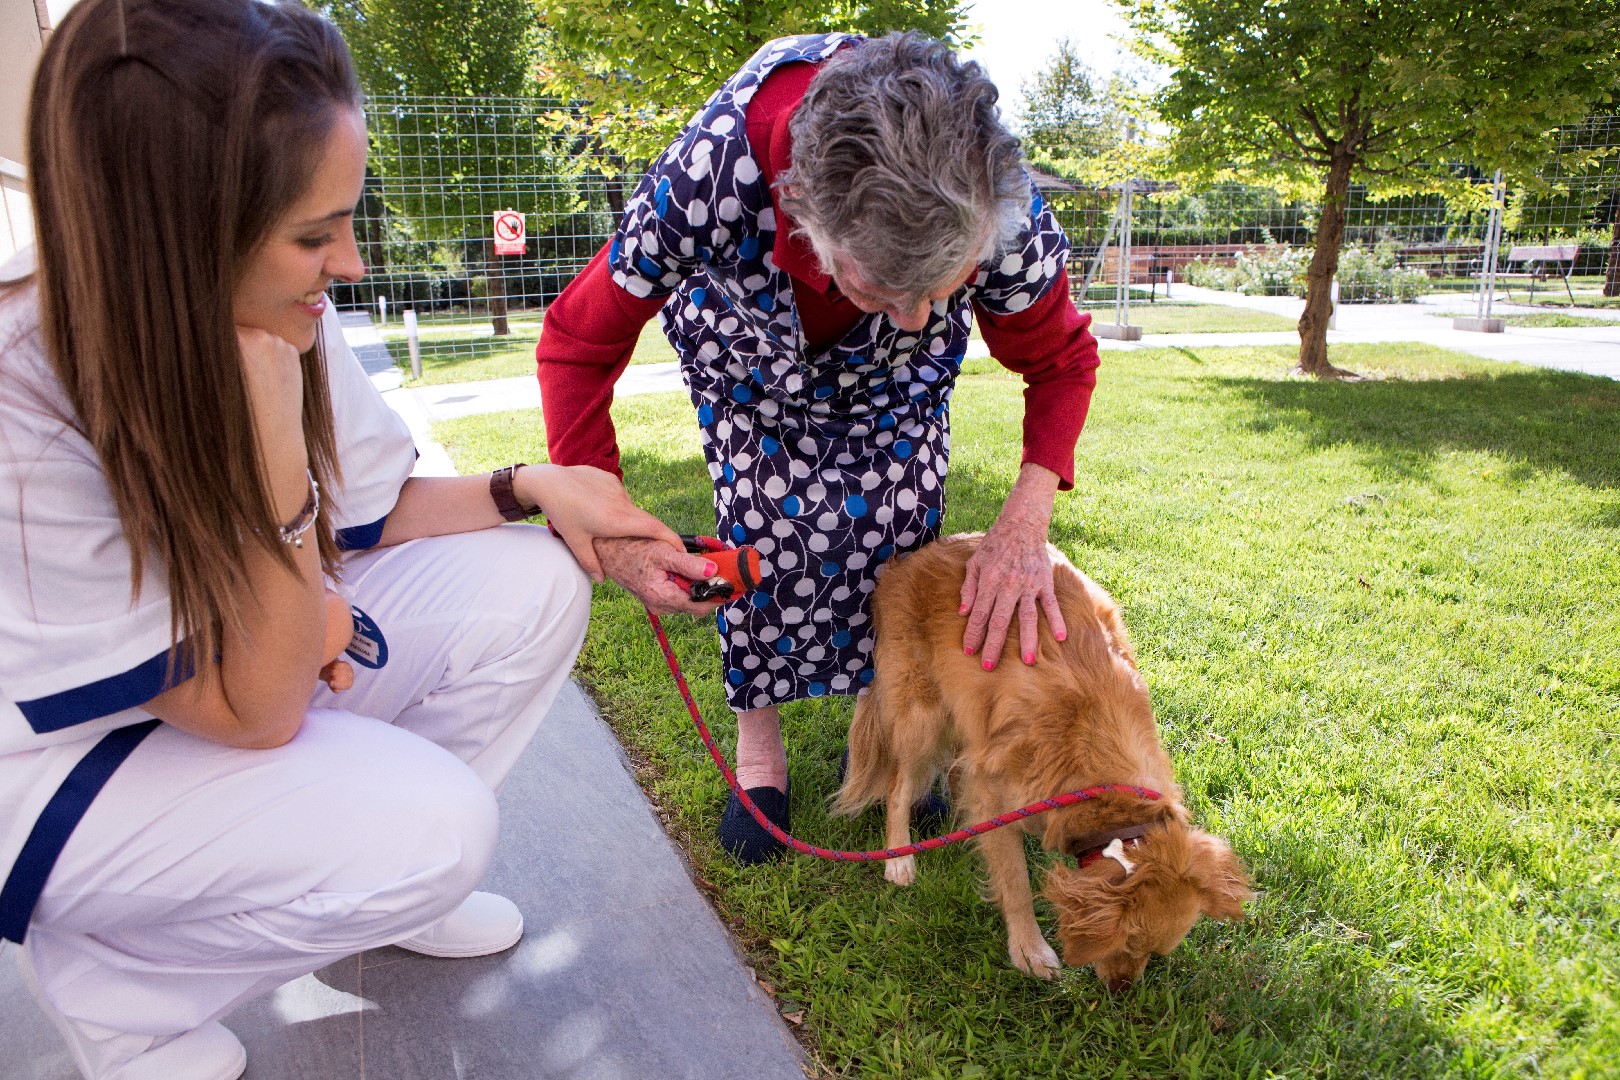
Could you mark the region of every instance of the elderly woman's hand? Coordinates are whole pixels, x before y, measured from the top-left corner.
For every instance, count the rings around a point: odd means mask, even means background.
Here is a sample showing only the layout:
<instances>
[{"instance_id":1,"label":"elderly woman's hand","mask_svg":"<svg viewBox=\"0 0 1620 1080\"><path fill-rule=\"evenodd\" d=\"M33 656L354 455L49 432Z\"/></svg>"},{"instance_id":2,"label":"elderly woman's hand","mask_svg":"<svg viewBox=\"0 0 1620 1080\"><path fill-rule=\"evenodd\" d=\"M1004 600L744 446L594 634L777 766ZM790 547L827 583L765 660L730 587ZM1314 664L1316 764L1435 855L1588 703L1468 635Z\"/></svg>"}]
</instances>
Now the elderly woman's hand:
<instances>
[{"instance_id":1,"label":"elderly woman's hand","mask_svg":"<svg viewBox=\"0 0 1620 1080\"><path fill-rule=\"evenodd\" d=\"M996 667L1016 617L1019 653L1026 664L1033 664L1038 654L1038 614L1043 612L1057 640L1066 638L1066 628L1056 600L1050 557L1046 550L1048 530L1058 477L1043 466L1026 463L995 524L991 527L967 565L959 613L968 617L962 644L967 655L981 654L986 671Z\"/></svg>"},{"instance_id":2,"label":"elderly woman's hand","mask_svg":"<svg viewBox=\"0 0 1620 1080\"><path fill-rule=\"evenodd\" d=\"M662 542L633 537L597 538L595 548L606 576L627 590L656 614L683 613L703 618L721 606L721 601L691 601L686 588L672 579L671 574L690 580L712 576L716 566L702 555L691 554Z\"/></svg>"}]
</instances>

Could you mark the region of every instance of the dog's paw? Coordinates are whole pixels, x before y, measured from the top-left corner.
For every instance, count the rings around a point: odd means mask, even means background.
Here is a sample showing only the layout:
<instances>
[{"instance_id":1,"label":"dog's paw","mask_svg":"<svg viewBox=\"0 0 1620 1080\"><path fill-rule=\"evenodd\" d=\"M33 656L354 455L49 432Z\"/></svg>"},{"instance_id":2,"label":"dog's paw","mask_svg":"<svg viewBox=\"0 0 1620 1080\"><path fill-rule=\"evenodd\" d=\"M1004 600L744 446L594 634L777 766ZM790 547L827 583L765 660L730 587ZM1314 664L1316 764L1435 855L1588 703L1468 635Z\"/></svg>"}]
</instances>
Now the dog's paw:
<instances>
[{"instance_id":1,"label":"dog's paw","mask_svg":"<svg viewBox=\"0 0 1620 1080\"><path fill-rule=\"evenodd\" d=\"M908 886L914 882L916 877L915 856L907 855L902 857L889 860L885 862L884 875L887 881L898 886Z\"/></svg>"},{"instance_id":2,"label":"dog's paw","mask_svg":"<svg viewBox=\"0 0 1620 1080\"><path fill-rule=\"evenodd\" d=\"M1057 954L1043 938L1037 938L1033 941L1026 943L1009 942L1009 955L1014 966L1027 974L1042 979L1054 979L1061 970L1061 962Z\"/></svg>"}]
</instances>

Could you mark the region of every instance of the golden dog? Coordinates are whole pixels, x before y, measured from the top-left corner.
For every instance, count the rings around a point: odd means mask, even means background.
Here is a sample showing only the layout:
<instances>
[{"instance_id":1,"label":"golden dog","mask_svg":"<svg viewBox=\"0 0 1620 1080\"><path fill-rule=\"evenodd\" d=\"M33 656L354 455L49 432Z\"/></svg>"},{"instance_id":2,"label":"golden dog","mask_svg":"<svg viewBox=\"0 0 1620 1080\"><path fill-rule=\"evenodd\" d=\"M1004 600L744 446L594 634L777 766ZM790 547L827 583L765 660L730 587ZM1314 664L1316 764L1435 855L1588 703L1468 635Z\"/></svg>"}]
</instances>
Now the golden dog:
<instances>
[{"instance_id":1,"label":"golden dog","mask_svg":"<svg viewBox=\"0 0 1620 1080\"><path fill-rule=\"evenodd\" d=\"M887 566L874 593L875 679L857 703L849 737L849 767L833 809L851 815L878 801L886 804L886 846L910 843L909 809L942 770L950 779L960 816L973 823L1059 793L1105 784L1135 785L1161 793L1159 801L1113 792L990 832L976 840L989 868L988 892L1004 915L1013 965L1032 975L1051 979L1061 966L1036 920L1022 832L1036 833L1045 849L1076 856L1078 869L1059 862L1047 869L1043 895L1056 907L1064 962L1091 966L1112 992L1126 989L1141 975L1151 955L1168 955L1202 915L1237 920L1250 893L1246 873L1224 840L1192 827L1167 756L1157 737L1149 696L1115 602L1050 544L1057 599L1069 632L1060 643L1042 619L1037 664L1001 663L989 673L962 649L964 622L957 612L966 563L982 537L966 534L945 538ZM902 886L915 880L914 856L885 862L885 878ZM1017 651L1016 626L1008 653Z\"/></svg>"}]
</instances>

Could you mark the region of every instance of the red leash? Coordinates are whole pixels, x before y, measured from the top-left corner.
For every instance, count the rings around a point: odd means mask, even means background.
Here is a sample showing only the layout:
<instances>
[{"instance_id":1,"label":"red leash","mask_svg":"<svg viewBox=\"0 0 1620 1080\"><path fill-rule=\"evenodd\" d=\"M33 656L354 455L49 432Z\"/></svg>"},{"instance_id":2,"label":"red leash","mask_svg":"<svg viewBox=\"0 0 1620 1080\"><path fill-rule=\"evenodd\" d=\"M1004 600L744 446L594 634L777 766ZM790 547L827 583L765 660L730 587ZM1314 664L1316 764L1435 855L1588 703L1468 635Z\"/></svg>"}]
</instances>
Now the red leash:
<instances>
[{"instance_id":1,"label":"red leash","mask_svg":"<svg viewBox=\"0 0 1620 1080\"><path fill-rule=\"evenodd\" d=\"M730 788L758 824L777 840L797 852L835 861L883 861L953 844L1056 808L1094 799L1109 792L1126 792L1148 800L1159 800L1160 793L1142 787L1118 784L1100 785L1044 799L959 830L894 849L851 851L821 848L796 839L771 822L739 785L735 775L718 749L698 710L658 617L648 608L647 613L667 663L692 719L711 757L722 773Z\"/></svg>"}]
</instances>

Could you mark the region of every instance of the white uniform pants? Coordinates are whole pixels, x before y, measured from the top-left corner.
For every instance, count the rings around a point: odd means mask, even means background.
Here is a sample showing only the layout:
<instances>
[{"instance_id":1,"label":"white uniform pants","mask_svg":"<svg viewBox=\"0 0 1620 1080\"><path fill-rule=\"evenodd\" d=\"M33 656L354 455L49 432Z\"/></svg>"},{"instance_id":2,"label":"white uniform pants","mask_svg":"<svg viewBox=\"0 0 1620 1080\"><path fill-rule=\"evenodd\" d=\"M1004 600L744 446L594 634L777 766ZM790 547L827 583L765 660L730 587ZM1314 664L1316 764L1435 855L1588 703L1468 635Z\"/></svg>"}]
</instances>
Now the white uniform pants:
<instances>
[{"instance_id":1,"label":"white uniform pants","mask_svg":"<svg viewBox=\"0 0 1620 1080\"><path fill-rule=\"evenodd\" d=\"M279 985L352 954L413 936L456 908L484 876L497 832L495 795L560 690L583 640L590 600L589 582L561 543L539 527L509 525L472 534L423 540L351 558L345 577L355 603L379 624L390 648L387 665L374 671L355 664L356 685L340 696L319 687L304 727L287 745L271 750L229 749L160 724L114 774L68 841L41 896L25 945L41 991L94 1047L82 1066L92 1078Z\"/></svg>"}]
</instances>

